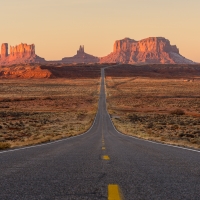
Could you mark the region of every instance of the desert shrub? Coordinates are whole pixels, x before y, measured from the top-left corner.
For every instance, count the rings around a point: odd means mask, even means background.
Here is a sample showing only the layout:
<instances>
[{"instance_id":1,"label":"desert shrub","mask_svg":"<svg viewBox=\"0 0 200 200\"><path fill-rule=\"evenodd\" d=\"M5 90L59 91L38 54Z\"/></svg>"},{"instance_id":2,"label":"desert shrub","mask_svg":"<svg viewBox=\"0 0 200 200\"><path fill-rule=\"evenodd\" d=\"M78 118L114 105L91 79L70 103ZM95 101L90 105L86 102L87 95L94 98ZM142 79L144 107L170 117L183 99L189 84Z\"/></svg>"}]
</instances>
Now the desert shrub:
<instances>
[{"instance_id":1,"label":"desert shrub","mask_svg":"<svg viewBox=\"0 0 200 200\"><path fill-rule=\"evenodd\" d=\"M159 125L156 127L158 130L162 130L163 128L163 126Z\"/></svg>"},{"instance_id":2,"label":"desert shrub","mask_svg":"<svg viewBox=\"0 0 200 200\"><path fill-rule=\"evenodd\" d=\"M196 137L192 134L186 133L185 136L188 137L193 138Z\"/></svg>"},{"instance_id":3,"label":"desert shrub","mask_svg":"<svg viewBox=\"0 0 200 200\"><path fill-rule=\"evenodd\" d=\"M86 116L86 114L82 112L81 112L77 114L77 119L79 119L80 120L85 118Z\"/></svg>"},{"instance_id":4,"label":"desert shrub","mask_svg":"<svg viewBox=\"0 0 200 200\"><path fill-rule=\"evenodd\" d=\"M179 137L186 137L192 138L196 137L192 134L188 133L183 133L179 134Z\"/></svg>"},{"instance_id":5,"label":"desert shrub","mask_svg":"<svg viewBox=\"0 0 200 200\"><path fill-rule=\"evenodd\" d=\"M192 133L198 136L196 137L200 137L200 130L197 130Z\"/></svg>"},{"instance_id":6,"label":"desert shrub","mask_svg":"<svg viewBox=\"0 0 200 200\"><path fill-rule=\"evenodd\" d=\"M175 130L179 128L180 127L176 124L175 124L171 126L171 130Z\"/></svg>"},{"instance_id":7,"label":"desert shrub","mask_svg":"<svg viewBox=\"0 0 200 200\"><path fill-rule=\"evenodd\" d=\"M191 137L190 142L194 144L198 144L198 139L194 138L192 138Z\"/></svg>"},{"instance_id":8,"label":"desert shrub","mask_svg":"<svg viewBox=\"0 0 200 200\"><path fill-rule=\"evenodd\" d=\"M2 111L0 113L0 117L3 118L7 116L6 112Z\"/></svg>"},{"instance_id":9,"label":"desert shrub","mask_svg":"<svg viewBox=\"0 0 200 200\"><path fill-rule=\"evenodd\" d=\"M129 114L128 117L131 122L134 122L139 120L139 117L135 114Z\"/></svg>"},{"instance_id":10,"label":"desert shrub","mask_svg":"<svg viewBox=\"0 0 200 200\"><path fill-rule=\"evenodd\" d=\"M183 110L179 109L174 109L176 110L172 110L170 113L170 114L175 115L184 115L185 113Z\"/></svg>"},{"instance_id":11,"label":"desert shrub","mask_svg":"<svg viewBox=\"0 0 200 200\"><path fill-rule=\"evenodd\" d=\"M146 127L149 128L153 128L153 123L151 122L149 123L148 123Z\"/></svg>"},{"instance_id":12,"label":"desert shrub","mask_svg":"<svg viewBox=\"0 0 200 200\"><path fill-rule=\"evenodd\" d=\"M0 142L0 150L11 148L9 147L11 146L10 143L4 142Z\"/></svg>"},{"instance_id":13,"label":"desert shrub","mask_svg":"<svg viewBox=\"0 0 200 200\"><path fill-rule=\"evenodd\" d=\"M185 134L183 133L181 133L177 136L182 137L184 137Z\"/></svg>"},{"instance_id":14,"label":"desert shrub","mask_svg":"<svg viewBox=\"0 0 200 200\"><path fill-rule=\"evenodd\" d=\"M4 126L0 125L0 129L4 128L2 127Z\"/></svg>"}]
</instances>

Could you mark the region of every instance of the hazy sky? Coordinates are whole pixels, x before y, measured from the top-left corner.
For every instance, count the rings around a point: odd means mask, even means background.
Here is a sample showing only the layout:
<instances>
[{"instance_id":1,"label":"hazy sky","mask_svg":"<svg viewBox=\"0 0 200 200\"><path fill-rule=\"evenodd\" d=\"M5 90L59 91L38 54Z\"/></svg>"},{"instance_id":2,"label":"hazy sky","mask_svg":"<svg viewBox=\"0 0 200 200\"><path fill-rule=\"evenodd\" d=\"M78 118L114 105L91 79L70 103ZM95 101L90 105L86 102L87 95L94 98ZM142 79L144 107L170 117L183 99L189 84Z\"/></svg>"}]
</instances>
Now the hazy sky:
<instances>
[{"instance_id":1,"label":"hazy sky","mask_svg":"<svg viewBox=\"0 0 200 200\"><path fill-rule=\"evenodd\" d=\"M0 43L6 42L13 46L22 42L30 44L33 43L36 45L36 53L40 56L48 60L59 59L66 56L73 56L80 45L85 45L85 51L96 56L104 56L111 52L113 47L114 41L120 39L127 37L138 40L153 36L161 36L170 40L172 44L176 44L182 55L192 60L200 62L200 0L0 0L0 22L1 26Z\"/></svg>"}]
</instances>

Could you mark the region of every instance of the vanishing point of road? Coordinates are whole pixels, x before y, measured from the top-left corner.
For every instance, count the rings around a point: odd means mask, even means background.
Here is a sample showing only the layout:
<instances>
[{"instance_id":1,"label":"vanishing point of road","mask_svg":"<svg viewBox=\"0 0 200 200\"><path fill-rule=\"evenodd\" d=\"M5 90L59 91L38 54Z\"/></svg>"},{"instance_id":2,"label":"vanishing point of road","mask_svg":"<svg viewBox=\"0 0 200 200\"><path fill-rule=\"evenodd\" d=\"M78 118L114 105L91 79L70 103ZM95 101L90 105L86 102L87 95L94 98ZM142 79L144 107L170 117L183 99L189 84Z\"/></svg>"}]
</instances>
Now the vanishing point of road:
<instances>
[{"instance_id":1,"label":"vanishing point of road","mask_svg":"<svg viewBox=\"0 0 200 200\"><path fill-rule=\"evenodd\" d=\"M138 139L124 135L116 131L107 112L104 82L104 68L101 72L102 78L98 112L94 122L90 130L82 135L46 144L4 151L0 151L0 200L86 200L104 199L115 200L123 199L128 200L191 200L200 200L200 151L196 150L176 147Z\"/></svg>"}]
</instances>

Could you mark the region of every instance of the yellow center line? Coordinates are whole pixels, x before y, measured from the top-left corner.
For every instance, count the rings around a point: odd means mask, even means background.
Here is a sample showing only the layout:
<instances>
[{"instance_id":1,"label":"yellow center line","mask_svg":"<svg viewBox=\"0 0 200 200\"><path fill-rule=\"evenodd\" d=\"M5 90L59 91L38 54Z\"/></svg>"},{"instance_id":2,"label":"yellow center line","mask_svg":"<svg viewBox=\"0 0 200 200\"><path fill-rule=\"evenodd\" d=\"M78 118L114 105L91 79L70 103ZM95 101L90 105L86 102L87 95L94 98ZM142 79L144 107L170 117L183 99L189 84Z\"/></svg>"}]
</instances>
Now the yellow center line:
<instances>
[{"instance_id":1,"label":"yellow center line","mask_svg":"<svg viewBox=\"0 0 200 200\"><path fill-rule=\"evenodd\" d=\"M117 184L109 184L108 187L108 200L123 200L124 199L119 187Z\"/></svg>"},{"instance_id":2,"label":"yellow center line","mask_svg":"<svg viewBox=\"0 0 200 200\"><path fill-rule=\"evenodd\" d=\"M102 150L105 150L105 147L102 147Z\"/></svg>"},{"instance_id":3,"label":"yellow center line","mask_svg":"<svg viewBox=\"0 0 200 200\"><path fill-rule=\"evenodd\" d=\"M104 160L110 160L110 157L107 155L103 155L102 158Z\"/></svg>"}]
</instances>

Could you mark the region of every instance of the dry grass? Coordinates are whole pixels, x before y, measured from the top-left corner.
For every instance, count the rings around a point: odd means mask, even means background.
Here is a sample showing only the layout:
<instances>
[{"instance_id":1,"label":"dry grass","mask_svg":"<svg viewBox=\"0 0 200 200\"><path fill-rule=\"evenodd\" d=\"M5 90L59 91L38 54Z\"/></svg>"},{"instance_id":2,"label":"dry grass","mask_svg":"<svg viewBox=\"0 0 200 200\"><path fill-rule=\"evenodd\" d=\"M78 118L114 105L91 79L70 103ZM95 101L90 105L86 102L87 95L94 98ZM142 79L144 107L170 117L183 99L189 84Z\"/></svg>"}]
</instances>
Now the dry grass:
<instances>
[{"instance_id":1,"label":"dry grass","mask_svg":"<svg viewBox=\"0 0 200 200\"><path fill-rule=\"evenodd\" d=\"M184 79L160 79L132 77L120 78L108 76L106 78L108 110L112 117L114 123L118 130L126 134L135 136L151 140L154 140L166 143L196 148L200 148L200 82L198 79L193 82L184 81Z\"/></svg>"},{"instance_id":2,"label":"dry grass","mask_svg":"<svg viewBox=\"0 0 200 200\"><path fill-rule=\"evenodd\" d=\"M100 82L99 78L83 79L65 79L43 80L0 80L0 149L18 146L22 146L42 143L76 135L84 132L89 129L94 119L97 109Z\"/></svg>"}]
</instances>

